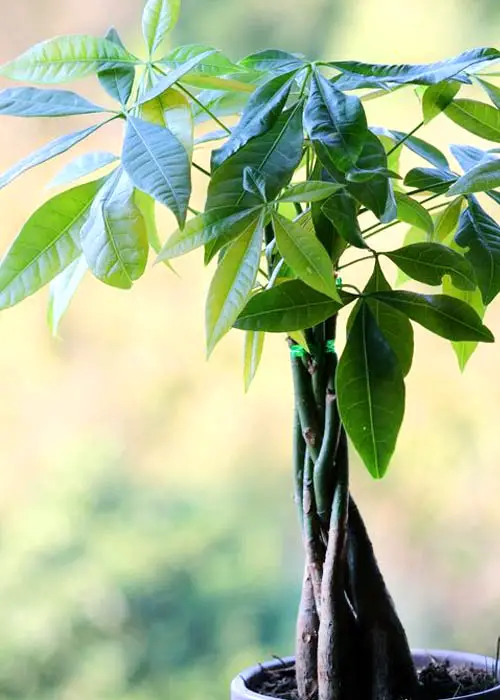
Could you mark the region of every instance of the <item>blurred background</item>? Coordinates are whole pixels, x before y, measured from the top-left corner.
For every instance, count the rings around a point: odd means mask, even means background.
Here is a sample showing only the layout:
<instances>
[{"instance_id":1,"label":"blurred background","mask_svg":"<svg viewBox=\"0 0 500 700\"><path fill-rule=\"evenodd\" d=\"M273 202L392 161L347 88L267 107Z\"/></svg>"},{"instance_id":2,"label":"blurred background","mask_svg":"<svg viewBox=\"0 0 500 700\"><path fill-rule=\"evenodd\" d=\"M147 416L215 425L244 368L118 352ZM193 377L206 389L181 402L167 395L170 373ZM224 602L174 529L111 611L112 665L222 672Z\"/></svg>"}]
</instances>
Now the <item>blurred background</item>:
<instances>
[{"instance_id":1,"label":"blurred background","mask_svg":"<svg viewBox=\"0 0 500 700\"><path fill-rule=\"evenodd\" d=\"M294 620L302 565L290 476L291 396L286 347L281 337L266 342L262 367L248 395L243 393L240 334L230 334L207 364L204 357L203 306L208 277L198 254L176 266L179 278L157 265L127 294L86 279L61 327L60 338L52 339L45 323L45 292L0 316L0 698L146 700L157 698L218 700L227 696L229 680L248 664L292 652ZM406 419L390 471L382 482L373 482L353 457L353 490L364 511L381 563L414 646L454 648L492 654L500 629L500 432L499 348L491 345L479 348L462 376L449 343L417 330L417 353L409 380ZM500 6L497 0L421 0L416 4L393 0L253 0L186 0L172 43L204 42L218 46L234 58L270 46L303 52L314 57L393 62L436 60L477 45L495 45L500 32ZM114 23L133 50L140 51L139 21L143 0L18 0L1 4L0 61L6 61L42 39L65 33L103 34ZM45 186L66 161L62 158L28 174L0 194L0 243L4 250L32 210L50 195ZM88 123L74 117L71 124L3 118L0 128L0 170L50 139ZM415 96L408 90L370 106L370 121L403 130L415 126ZM465 138L442 116L426 132L430 141ZM120 131L112 128L93 137L95 148L119 149ZM171 216L159 212L163 239L175 228ZM486 322L500 337L500 311L492 310ZM80 88L96 100L100 94L95 81L84 81ZM203 182L196 182L195 206L203 203Z\"/></svg>"}]
</instances>

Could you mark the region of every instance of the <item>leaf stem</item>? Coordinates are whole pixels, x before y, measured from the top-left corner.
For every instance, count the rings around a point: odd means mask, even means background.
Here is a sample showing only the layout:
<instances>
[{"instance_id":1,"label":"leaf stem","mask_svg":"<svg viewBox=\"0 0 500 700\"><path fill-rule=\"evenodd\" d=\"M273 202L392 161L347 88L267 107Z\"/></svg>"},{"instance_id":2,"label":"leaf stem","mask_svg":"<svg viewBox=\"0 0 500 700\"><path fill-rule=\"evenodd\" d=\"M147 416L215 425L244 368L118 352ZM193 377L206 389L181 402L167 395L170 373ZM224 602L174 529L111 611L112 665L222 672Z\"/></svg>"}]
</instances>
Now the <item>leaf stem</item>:
<instances>
[{"instance_id":1,"label":"leaf stem","mask_svg":"<svg viewBox=\"0 0 500 700\"><path fill-rule=\"evenodd\" d=\"M211 177L211 173L207 170L193 161L192 164L192 166L200 172L207 176L207 177Z\"/></svg>"},{"instance_id":2,"label":"leaf stem","mask_svg":"<svg viewBox=\"0 0 500 700\"><path fill-rule=\"evenodd\" d=\"M339 271L351 266L359 262L361 262L376 257L375 253L369 255L365 256L356 259L338 267L337 266L337 271ZM342 286L346 286L348 285L344 285Z\"/></svg>"},{"instance_id":3,"label":"leaf stem","mask_svg":"<svg viewBox=\"0 0 500 700\"><path fill-rule=\"evenodd\" d=\"M210 116L212 120L216 122L228 135L231 135L231 131L219 118L194 95L189 90L179 83L176 83L177 87L182 91L196 104L206 113Z\"/></svg>"},{"instance_id":4,"label":"leaf stem","mask_svg":"<svg viewBox=\"0 0 500 700\"><path fill-rule=\"evenodd\" d=\"M394 145L386 154L387 157L391 155L394 152L418 131L422 127L424 126L424 121L422 121L401 139L394 144Z\"/></svg>"}]
</instances>

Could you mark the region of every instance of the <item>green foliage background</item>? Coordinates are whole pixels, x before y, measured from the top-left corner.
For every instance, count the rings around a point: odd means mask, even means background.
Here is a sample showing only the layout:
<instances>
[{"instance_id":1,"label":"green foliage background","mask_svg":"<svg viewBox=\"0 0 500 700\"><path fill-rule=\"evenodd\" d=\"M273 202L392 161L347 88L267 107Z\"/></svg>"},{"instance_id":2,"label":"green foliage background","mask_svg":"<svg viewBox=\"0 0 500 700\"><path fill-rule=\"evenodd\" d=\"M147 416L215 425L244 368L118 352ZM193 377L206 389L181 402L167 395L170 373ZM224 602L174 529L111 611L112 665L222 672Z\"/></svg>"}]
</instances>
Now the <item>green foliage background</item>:
<instances>
[{"instance_id":1,"label":"green foliage background","mask_svg":"<svg viewBox=\"0 0 500 700\"><path fill-rule=\"evenodd\" d=\"M158 697L213 700L227 696L228 681L246 664L290 652L301 565L289 470L291 394L285 349L278 341L265 348L264 367L246 399L240 381L241 351L238 334L224 342L208 366L203 357L203 295L207 281L197 257L179 265L180 281L158 265L130 295L89 282L62 327L63 341L51 340L42 320L44 299L34 299L2 315L0 430L0 698L146 700ZM423 335L408 392L408 411L396 458L385 481L377 485L354 463L355 492L366 514L384 568L414 646L441 646L490 653L500 629L498 581L500 577L498 439L497 419L500 403L497 346L480 348L463 378L446 343ZM500 8L489 0L404 3L393 0L228 3L221 0L185 0L177 41L214 43L235 57L271 45L319 56L398 61L428 61L479 44L498 44ZM141 2L20 0L2 8L0 60L8 60L32 43L56 34L79 32L102 34L113 21L125 36L138 37ZM36 204L46 197L43 187L61 166L56 164L0 193L2 249ZM0 130L1 170L57 133L58 127L38 120L21 124L5 119ZM395 102L392 117L395 127L412 128L412 106ZM163 238L174 229L173 218L163 215ZM486 321L500 335L499 312ZM437 124L435 141L451 127Z\"/></svg>"}]
</instances>

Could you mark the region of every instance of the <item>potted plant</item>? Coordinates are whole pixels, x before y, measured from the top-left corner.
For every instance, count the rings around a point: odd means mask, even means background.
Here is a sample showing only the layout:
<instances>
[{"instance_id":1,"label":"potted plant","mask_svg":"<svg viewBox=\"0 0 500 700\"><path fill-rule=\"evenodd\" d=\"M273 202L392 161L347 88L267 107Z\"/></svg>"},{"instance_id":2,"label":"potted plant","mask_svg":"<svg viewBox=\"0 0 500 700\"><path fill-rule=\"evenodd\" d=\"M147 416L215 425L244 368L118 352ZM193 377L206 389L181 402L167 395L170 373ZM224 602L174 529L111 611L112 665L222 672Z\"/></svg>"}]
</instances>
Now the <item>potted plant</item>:
<instances>
[{"instance_id":1,"label":"potted plant","mask_svg":"<svg viewBox=\"0 0 500 700\"><path fill-rule=\"evenodd\" d=\"M162 53L161 44L178 19L180 0L146 0L142 22L147 58L138 58L125 47L114 28L103 39L84 35L60 37L39 44L0 68L0 76L36 85L0 91L0 114L30 117L58 117L97 114L97 124L54 140L0 176L1 188L29 169L63 153L114 120L124 124L122 156L92 151L67 164L55 182L65 188L32 213L0 263L0 309L11 307L50 283L49 318L54 331L87 271L106 284L128 290L145 272L151 247L163 263L201 247L214 272L206 303L207 353L234 327L244 332L245 382L249 385L259 365L266 333L281 333L288 343L295 396L293 474L305 552L303 587L298 617L295 660L272 663L244 673L233 682L233 699L275 697L328 700L394 700L444 697L499 697L498 672L491 659L447 652L412 653L379 569L359 510L349 490L348 438L374 479L385 476L405 410L405 383L413 357L413 322L453 342L462 370L479 342L493 342L493 335L482 322L486 307L500 291L500 226L488 211L490 203L500 204L500 164L495 147L449 146L459 170L444 152L415 134L439 114L494 145L500 141L500 91L492 67L500 58L495 48L472 49L452 59L426 65L373 65L351 61L314 61L278 50L264 51L234 62L213 48L193 44ZM407 133L368 122L370 101L403 89L417 91L415 128ZM52 86L94 74L116 107L99 106L76 93ZM178 228L162 246L155 224L155 202L168 207L178 220ZM207 197L204 213L190 208L192 168L207 175ZM394 249L381 234L402 221L412 226L402 245ZM386 275L391 265L404 278L436 289L394 289ZM399 155L407 149L421 162L403 172ZM485 92L484 101L457 95L471 84ZM196 146L212 147L210 167L200 165ZM350 275L360 260L370 267L363 284ZM346 329L346 339L339 353L337 329ZM212 128L195 135L195 126L210 121Z\"/></svg>"}]
</instances>

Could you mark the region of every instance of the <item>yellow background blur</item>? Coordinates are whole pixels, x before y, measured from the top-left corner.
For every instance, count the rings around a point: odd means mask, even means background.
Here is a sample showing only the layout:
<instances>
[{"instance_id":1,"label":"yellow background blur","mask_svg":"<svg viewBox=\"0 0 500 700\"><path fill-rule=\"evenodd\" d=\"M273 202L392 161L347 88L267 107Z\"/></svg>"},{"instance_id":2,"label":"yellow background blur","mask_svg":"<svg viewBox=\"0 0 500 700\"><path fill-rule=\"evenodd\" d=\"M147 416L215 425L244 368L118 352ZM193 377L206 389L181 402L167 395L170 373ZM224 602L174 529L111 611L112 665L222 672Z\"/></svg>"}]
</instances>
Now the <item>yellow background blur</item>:
<instances>
[{"instance_id":1,"label":"yellow background blur","mask_svg":"<svg viewBox=\"0 0 500 700\"><path fill-rule=\"evenodd\" d=\"M291 392L284 339L267 340L262 367L249 394L244 397L241 376L241 336L232 332L207 364L204 357L203 306L208 277L199 254L177 264L178 278L161 266L152 267L128 294L86 279L62 325L60 339L52 339L45 324L45 291L0 316L0 698L110 698L114 700L151 700L156 697L214 700L225 696L228 680L244 666L276 654L290 654L302 555L291 496L290 453ZM492 654L500 629L500 405L499 346L480 347L462 377L449 344L417 329L417 352L408 384L406 418L391 468L383 482L373 482L353 457L353 489L367 519L382 566L414 646L446 647ZM499 45L500 11L498 0L418 0L273 0L185 0L182 18L172 43L213 43L234 58L268 46L306 52L318 57L394 62L435 60L477 45ZM38 41L58 34L81 33L100 35L113 23L133 51L140 51L141 0L19 0L1 3L0 62L8 60ZM45 187L70 156L32 171L0 193L0 243L4 250L32 210L51 194ZM56 121L3 119L0 125L0 170L50 139L90 123L84 118ZM405 130L415 126L417 102L410 89L370 106L371 122ZM465 139L451 123L441 116L426 132L430 141ZM114 126L93 136L93 148L119 151L120 128ZM162 210L160 232L163 239L175 228L172 217ZM79 85L88 97L103 99L95 80ZM485 321L500 337L500 312L493 309ZM197 178L194 206L203 204L203 181ZM214 679L213 688L202 688L207 676ZM90 148L86 142L71 157Z\"/></svg>"}]
</instances>

